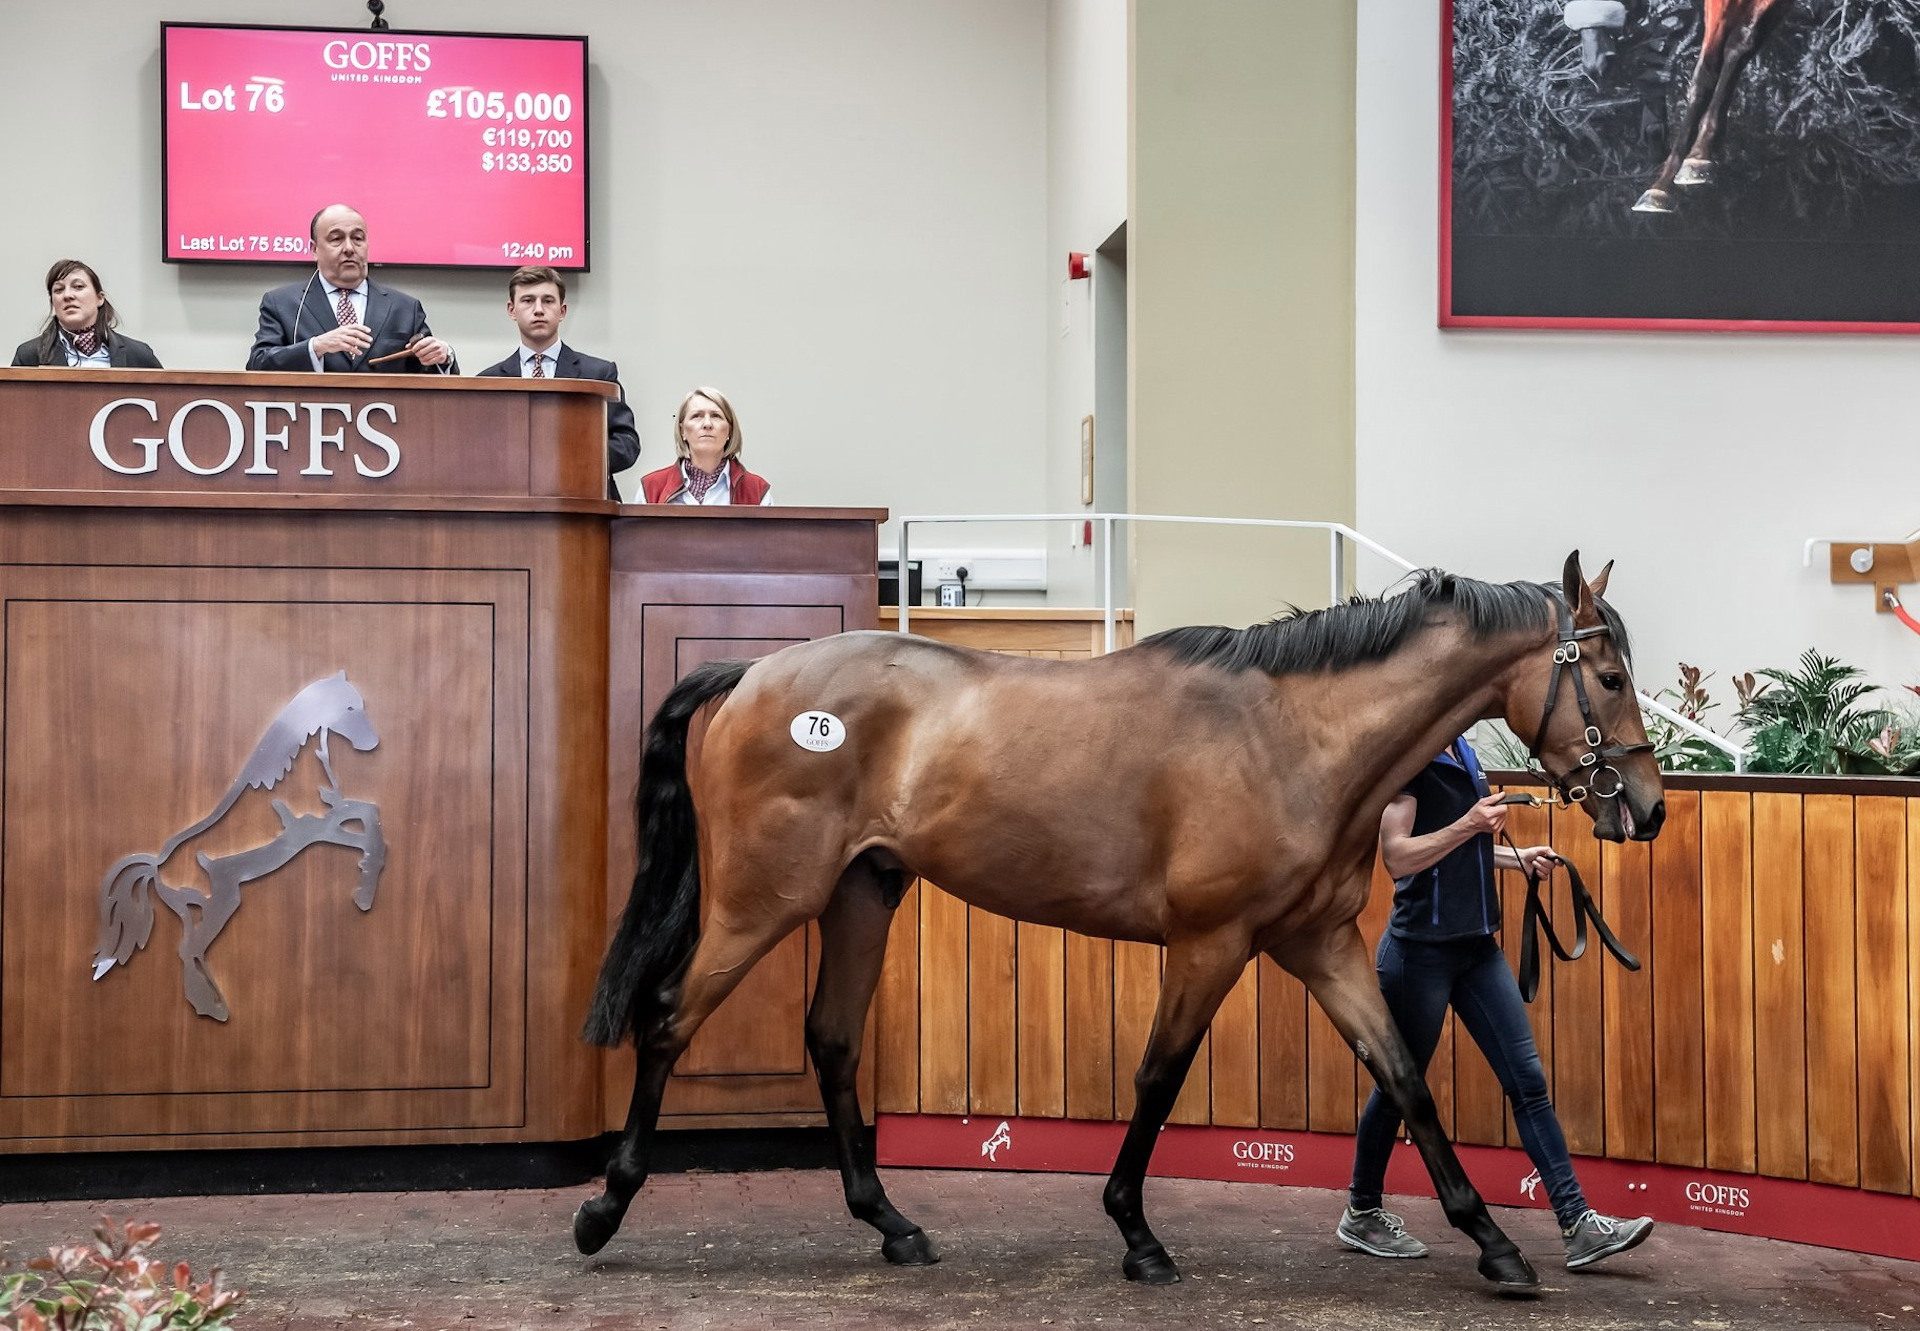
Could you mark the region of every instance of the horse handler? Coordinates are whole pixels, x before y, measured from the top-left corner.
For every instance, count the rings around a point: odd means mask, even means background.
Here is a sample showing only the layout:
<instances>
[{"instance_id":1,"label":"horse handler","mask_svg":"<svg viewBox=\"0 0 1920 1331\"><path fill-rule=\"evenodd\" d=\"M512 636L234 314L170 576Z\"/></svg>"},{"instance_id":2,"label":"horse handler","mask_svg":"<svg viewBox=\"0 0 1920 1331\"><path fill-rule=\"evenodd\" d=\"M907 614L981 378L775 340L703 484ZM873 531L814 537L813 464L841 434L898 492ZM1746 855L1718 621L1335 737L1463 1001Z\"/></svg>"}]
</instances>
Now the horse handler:
<instances>
[{"instance_id":1,"label":"horse handler","mask_svg":"<svg viewBox=\"0 0 1920 1331\"><path fill-rule=\"evenodd\" d=\"M1492 870L1497 867L1548 876L1559 861L1550 847L1497 848L1493 838L1504 830L1507 809L1491 793L1475 753L1463 735L1433 760L1386 808L1381 819L1381 853L1395 886L1391 919L1377 952L1377 970L1388 1006L1416 1064L1424 1071L1435 1050L1449 1006L1484 1053L1510 1102L1527 1153L1538 1171L1560 1223L1568 1269L1582 1269L1640 1244L1654 1228L1651 1218L1614 1219L1590 1208L1576 1177L1556 1115L1516 979L1494 937L1502 918ZM1401 1122L1394 1105L1375 1090L1359 1120L1349 1204L1335 1231L1341 1243L1380 1258L1420 1258L1428 1255L1427 1245L1407 1232L1399 1217L1382 1209L1384 1175Z\"/></svg>"}]
</instances>

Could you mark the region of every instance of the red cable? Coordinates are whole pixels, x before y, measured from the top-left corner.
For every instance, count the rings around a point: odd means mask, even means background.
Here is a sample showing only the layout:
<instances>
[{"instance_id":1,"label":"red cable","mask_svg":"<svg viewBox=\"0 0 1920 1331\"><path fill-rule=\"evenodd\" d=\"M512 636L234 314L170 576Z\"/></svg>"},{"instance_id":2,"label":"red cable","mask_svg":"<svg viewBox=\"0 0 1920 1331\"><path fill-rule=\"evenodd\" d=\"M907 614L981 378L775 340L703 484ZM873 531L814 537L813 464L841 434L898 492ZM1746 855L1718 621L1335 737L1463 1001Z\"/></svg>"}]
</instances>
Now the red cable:
<instances>
[{"instance_id":1,"label":"red cable","mask_svg":"<svg viewBox=\"0 0 1920 1331\"><path fill-rule=\"evenodd\" d=\"M1917 619L1904 608L1897 595L1890 590L1883 594L1886 603L1899 620L1916 634L1920 634L1920 619Z\"/></svg>"}]
</instances>

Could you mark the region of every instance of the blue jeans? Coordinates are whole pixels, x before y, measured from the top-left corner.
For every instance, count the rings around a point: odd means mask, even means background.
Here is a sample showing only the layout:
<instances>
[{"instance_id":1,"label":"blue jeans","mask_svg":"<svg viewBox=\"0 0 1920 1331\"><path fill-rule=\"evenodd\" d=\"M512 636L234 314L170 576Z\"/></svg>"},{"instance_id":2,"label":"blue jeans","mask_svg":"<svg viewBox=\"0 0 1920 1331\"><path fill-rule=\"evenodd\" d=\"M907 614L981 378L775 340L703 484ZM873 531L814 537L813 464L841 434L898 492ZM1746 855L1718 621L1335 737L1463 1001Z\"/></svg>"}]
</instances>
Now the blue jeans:
<instances>
[{"instance_id":1,"label":"blue jeans","mask_svg":"<svg viewBox=\"0 0 1920 1331\"><path fill-rule=\"evenodd\" d=\"M1517 983L1502 951L1491 936L1432 942L1399 938L1388 932L1382 939L1377 954L1377 969L1388 1008L1416 1064L1423 1074L1436 1048L1449 1005L1488 1060L1512 1106L1519 1133L1563 1228L1572 1225L1587 1208L1559 1125ZM1387 1164L1402 1121L1397 1108L1376 1089L1367 1103L1358 1123L1350 1205L1358 1211L1379 1206Z\"/></svg>"}]
</instances>

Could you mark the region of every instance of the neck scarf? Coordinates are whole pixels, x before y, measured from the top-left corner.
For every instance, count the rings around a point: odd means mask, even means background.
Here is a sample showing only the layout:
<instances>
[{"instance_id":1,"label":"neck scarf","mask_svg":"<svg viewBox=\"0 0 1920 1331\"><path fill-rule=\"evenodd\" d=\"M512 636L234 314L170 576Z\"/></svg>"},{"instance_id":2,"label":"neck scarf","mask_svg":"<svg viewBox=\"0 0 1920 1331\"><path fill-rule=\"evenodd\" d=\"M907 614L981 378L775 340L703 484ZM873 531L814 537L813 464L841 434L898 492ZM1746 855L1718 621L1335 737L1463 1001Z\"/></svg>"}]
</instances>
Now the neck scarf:
<instances>
[{"instance_id":1,"label":"neck scarf","mask_svg":"<svg viewBox=\"0 0 1920 1331\"><path fill-rule=\"evenodd\" d=\"M696 503L703 501L705 495L718 481L725 470L726 464L725 460L712 472L703 471L688 459L683 464L689 492Z\"/></svg>"},{"instance_id":2,"label":"neck scarf","mask_svg":"<svg viewBox=\"0 0 1920 1331\"><path fill-rule=\"evenodd\" d=\"M95 354L100 344L100 338L96 327L91 327L77 332L66 331L65 335L82 357L90 357Z\"/></svg>"}]
</instances>

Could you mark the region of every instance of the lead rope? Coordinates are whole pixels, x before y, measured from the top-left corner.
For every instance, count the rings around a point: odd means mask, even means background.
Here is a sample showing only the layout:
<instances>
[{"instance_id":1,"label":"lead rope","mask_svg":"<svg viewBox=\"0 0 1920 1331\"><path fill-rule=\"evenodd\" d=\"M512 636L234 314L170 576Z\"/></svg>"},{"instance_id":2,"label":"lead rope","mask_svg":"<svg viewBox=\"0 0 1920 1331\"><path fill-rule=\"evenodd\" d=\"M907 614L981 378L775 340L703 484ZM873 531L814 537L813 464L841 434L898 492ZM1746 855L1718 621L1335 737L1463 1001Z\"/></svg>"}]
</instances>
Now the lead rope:
<instances>
[{"instance_id":1,"label":"lead rope","mask_svg":"<svg viewBox=\"0 0 1920 1331\"><path fill-rule=\"evenodd\" d=\"M1537 995L1540 977L1539 937L1543 934L1554 956L1568 963L1582 958L1587 948L1589 919L1603 946L1627 971L1636 972L1642 968L1639 959L1627 950L1605 922L1572 861L1556 857L1567 873L1574 918L1574 940L1571 951L1561 944L1540 893L1542 880L1521 857L1510 835L1503 830L1500 838L1522 866L1529 882L1523 914L1517 982L1524 1002L1531 1003Z\"/></svg>"}]
</instances>

